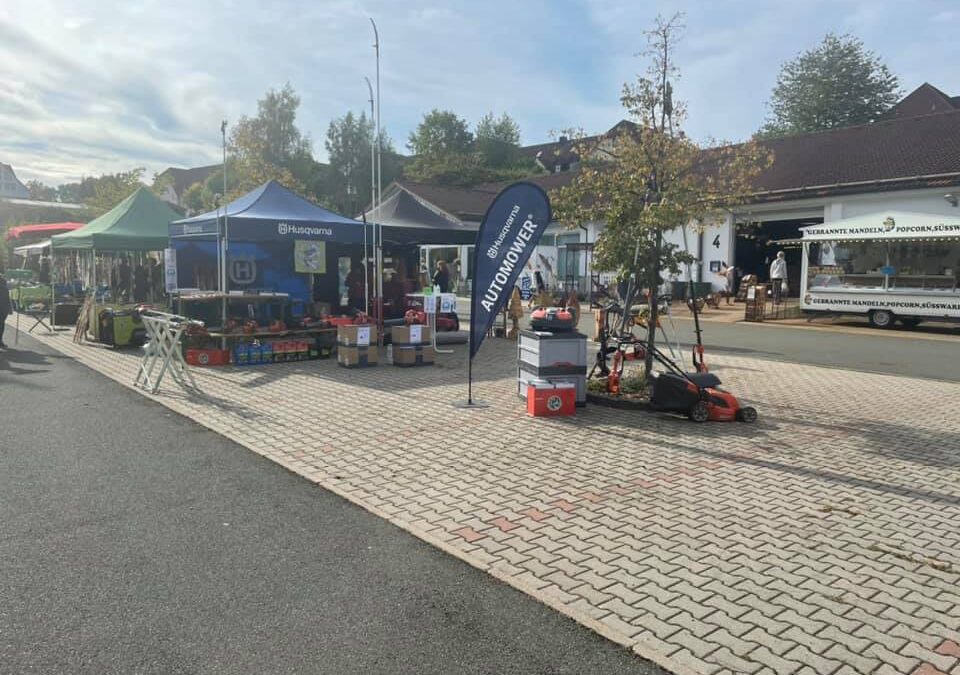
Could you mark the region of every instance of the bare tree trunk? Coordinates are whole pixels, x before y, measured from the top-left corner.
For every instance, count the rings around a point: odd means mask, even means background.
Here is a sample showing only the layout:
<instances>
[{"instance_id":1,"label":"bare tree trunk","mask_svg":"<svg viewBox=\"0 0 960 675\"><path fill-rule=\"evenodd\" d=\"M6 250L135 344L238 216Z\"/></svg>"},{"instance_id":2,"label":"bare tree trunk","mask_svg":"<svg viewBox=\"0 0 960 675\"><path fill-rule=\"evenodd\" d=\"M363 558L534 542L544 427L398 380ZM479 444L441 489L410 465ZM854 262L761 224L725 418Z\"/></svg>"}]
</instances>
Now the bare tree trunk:
<instances>
[{"instance_id":1,"label":"bare tree trunk","mask_svg":"<svg viewBox=\"0 0 960 675\"><path fill-rule=\"evenodd\" d=\"M655 346L658 309L658 289L660 285L661 263L662 231L658 228L655 233L654 242L654 248L649 283L649 307L647 345L645 360L645 372L648 378L652 372L653 360L653 350Z\"/></svg>"}]
</instances>

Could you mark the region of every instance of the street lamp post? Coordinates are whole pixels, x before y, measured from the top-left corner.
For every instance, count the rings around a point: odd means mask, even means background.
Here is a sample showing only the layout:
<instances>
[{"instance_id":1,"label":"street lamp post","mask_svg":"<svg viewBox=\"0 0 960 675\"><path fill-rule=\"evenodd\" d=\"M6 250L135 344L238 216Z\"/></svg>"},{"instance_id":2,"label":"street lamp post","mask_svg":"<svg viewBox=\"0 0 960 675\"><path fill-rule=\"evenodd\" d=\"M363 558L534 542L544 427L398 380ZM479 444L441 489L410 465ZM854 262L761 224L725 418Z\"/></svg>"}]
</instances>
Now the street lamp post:
<instances>
[{"instance_id":1,"label":"street lamp post","mask_svg":"<svg viewBox=\"0 0 960 675\"><path fill-rule=\"evenodd\" d=\"M375 212L377 204L376 185L376 138L372 136L371 141L371 193L370 197L371 211ZM368 281L369 273L369 260L367 250L367 226L364 222L364 279L365 301L365 313L369 315L369 285ZM371 114L370 120L371 124L375 124L375 117L374 106L375 102L373 88L368 77L364 77L368 87L370 108Z\"/></svg>"},{"instance_id":2,"label":"street lamp post","mask_svg":"<svg viewBox=\"0 0 960 675\"><path fill-rule=\"evenodd\" d=\"M373 46L376 54L376 178L377 205L381 204L381 155L382 151L381 132L381 116L380 109L381 105L380 84L380 49L378 29L376 24L371 16L370 20L374 31L375 41ZM378 311L378 325L381 329L378 333L382 333L383 314L383 256L382 227L374 223L374 228L377 250L376 277L376 290L379 304Z\"/></svg>"},{"instance_id":3,"label":"street lamp post","mask_svg":"<svg viewBox=\"0 0 960 675\"><path fill-rule=\"evenodd\" d=\"M227 315L228 305L227 301L228 287L228 268L229 232L227 206L227 175L226 152L226 137L227 121L223 120L221 124L223 171L223 210L224 232L222 247L222 264L221 268L222 280L221 290L222 294L221 306L221 330L224 331L227 323ZM221 342L221 349L226 349L226 337L222 337Z\"/></svg>"}]
</instances>

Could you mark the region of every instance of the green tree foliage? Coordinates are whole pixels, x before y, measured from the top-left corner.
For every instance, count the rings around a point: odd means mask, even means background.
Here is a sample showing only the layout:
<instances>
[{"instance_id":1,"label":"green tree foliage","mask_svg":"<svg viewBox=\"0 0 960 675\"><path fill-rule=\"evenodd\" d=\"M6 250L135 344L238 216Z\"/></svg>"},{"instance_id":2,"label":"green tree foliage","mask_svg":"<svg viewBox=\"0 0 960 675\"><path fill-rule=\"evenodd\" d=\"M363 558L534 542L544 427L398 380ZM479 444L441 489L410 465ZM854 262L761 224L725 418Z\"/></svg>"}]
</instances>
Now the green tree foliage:
<instances>
[{"instance_id":1,"label":"green tree foliage","mask_svg":"<svg viewBox=\"0 0 960 675\"><path fill-rule=\"evenodd\" d=\"M288 82L279 90L269 90L264 97L258 101L258 113L256 117L242 117L232 130L231 139L232 150L242 162L249 161L268 163L280 167L289 167L295 160L311 154L311 142L309 136L302 134L296 125L296 116L301 100Z\"/></svg>"},{"instance_id":2,"label":"green tree foliage","mask_svg":"<svg viewBox=\"0 0 960 675\"><path fill-rule=\"evenodd\" d=\"M649 67L646 76L624 86L621 101L634 125L624 127L615 135L602 141L602 153L594 145L577 144L583 166L573 182L553 194L554 215L568 227L574 227L587 222L604 222L604 229L597 241L594 256L595 269L618 272L621 278L631 278L631 289L659 287L663 270L674 272L690 257L662 239L664 232L693 223L707 223L721 217L724 209L741 200L751 191L750 179L770 164L771 156L756 143L701 148L681 130L686 107L673 99L673 82L678 77L672 54L683 28L679 13L668 20L659 16L655 27L647 32ZM650 315L657 314L656 293L649 293ZM651 328L648 338L652 343L654 322L650 322ZM652 357L648 354L646 366L649 372Z\"/></svg>"},{"instance_id":3,"label":"green tree foliage","mask_svg":"<svg viewBox=\"0 0 960 675\"><path fill-rule=\"evenodd\" d=\"M410 137L408 146L415 155L404 171L405 175L414 180L452 185L470 185L527 176L538 171L534 162L524 160L519 150L520 130L515 121L505 114L496 119L492 113L485 115L477 126L476 134L472 133L466 120L449 111L434 110L427 114Z\"/></svg>"},{"instance_id":4,"label":"green tree foliage","mask_svg":"<svg viewBox=\"0 0 960 675\"><path fill-rule=\"evenodd\" d=\"M278 90L270 90L258 103L258 114L254 117L243 116L232 128L228 143L227 178L227 194L222 196L223 202L228 202L270 180L274 180L302 195L315 199L322 193L325 176L324 166L313 160L310 137L302 133L296 125L296 115L301 101L289 82ZM203 181L189 187L181 198L185 206L193 213L210 210L216 208L216 195L224 193L222 168L212 173Z\"/></svg>"},{"instance_id":5,"label":"green tree foliage","mask_svg":"<svg viewBox=\"0 0 960 675\"><path fill-rule=\"evenodd\" d=\"M349 113L330 122L325 143L329 162L324 185L324 195L331 208L349 215L355 215L371 202L371 155L376 133L373 122L363 112L359 116ZM384 188L400 174L401 160L394 150L392 141L382 128L381 173L381 184Z\"/></svg>"},{"instance_id":6,"label":"green tree foliage","mask_svg":"<svg viewBox=\"0 0 960 675\"><path fill-rule=\"evenodd\" d=\"M416 156L435 157L445 155L466 154L472 152L474 145L474 138L465 119L459 117L451 111L443 111L435 109L425 115L423 120L409 138L408 147Z\"/></svg>"},{"instance_id":7,"label":"green tree foliage","mask_svg":"<svg viewBox=\"0 0 960 675\"><path fill-rule=\"evenodd\" d=\"M760 136L769 137L805 133L866 123L875 120L899 100L901 95L898 79L875 53L867 50L861 40L849 35L838 36L830 32L816 48L802 53L783 65L769 103L770 113L766 122L760 131Z\"/></svg>"},{"instance_id":8,"label":"green tree foliage","mask_svg":"<svg viewBox=\"0 0 960 675\"><path fill-rule=\"evenodd\" d=\"M56 201L57 197L57 192L56 188L46 185L37 179L26 181L25 186L28 190L30 194L30 199L41 201Z\"/></svg>"},{"instance_id":9,"label":"green tree foliage","mask_svg":"<svg viewBox=\"0 0 960 675\"><path fill-rule=\"evenodd\" d=\"M142 180L145 170L142 166L128 171L111 174L105 174L96 179L93 185L93 195L85 200L91 218L101 215L111 209L137 189L145 185Z\"/></svg>"},{"instance_id":10,"label":"green tree foliage","mask_svg":"<svg viewBox=\"0 0 960 675\"><path fill-rule=\"evenodd\" d=\"M513 167L519 162L520 158L519 146L520 142L520 127L507 113L503 113L499 118L495 118L491 111L481 118L476 127L475 139L477 152L487 166L499 169Z\"/></svg>"}]
</instances>

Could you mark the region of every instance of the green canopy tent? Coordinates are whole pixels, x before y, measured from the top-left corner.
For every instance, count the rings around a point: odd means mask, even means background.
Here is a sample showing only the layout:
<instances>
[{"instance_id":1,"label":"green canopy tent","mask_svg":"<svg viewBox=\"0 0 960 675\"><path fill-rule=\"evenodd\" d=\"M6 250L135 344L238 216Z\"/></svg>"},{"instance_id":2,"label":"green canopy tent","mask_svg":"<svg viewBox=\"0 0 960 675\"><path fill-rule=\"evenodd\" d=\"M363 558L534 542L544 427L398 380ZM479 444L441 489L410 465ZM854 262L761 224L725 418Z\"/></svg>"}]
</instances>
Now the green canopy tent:
<instances>
[{"instance_id":1,"label":"green canopy tent","mask_svg":"<svg viewBox=\"0 0 960 675\"><path fill-rule=\"evenodd\" d=\"M180 214L145 187L140 187L109 211L79 229L51 238L51 254L55 260L58 253L72 251L86 258L85 252L89 252L92 288L95 296L97 292L97 256L102 253L123 254L130 256L141 255L151 251L162 251L168 247L168 227L170 222L182 218Z\"/></svg>"},{"instance_id":2,"label":"green canopy tent","mask_svg":"<svg viewBox=\"0 0 960 675\"><path fill-rule=\"evenodd\" d=\"M170 205L157 197L145 187L141 187L108 212L79 229L52 237L51 246L53 250L81 250L142 252L164 250L168 245L168 224L182 217Z\"/></svg>"}]
</instances>

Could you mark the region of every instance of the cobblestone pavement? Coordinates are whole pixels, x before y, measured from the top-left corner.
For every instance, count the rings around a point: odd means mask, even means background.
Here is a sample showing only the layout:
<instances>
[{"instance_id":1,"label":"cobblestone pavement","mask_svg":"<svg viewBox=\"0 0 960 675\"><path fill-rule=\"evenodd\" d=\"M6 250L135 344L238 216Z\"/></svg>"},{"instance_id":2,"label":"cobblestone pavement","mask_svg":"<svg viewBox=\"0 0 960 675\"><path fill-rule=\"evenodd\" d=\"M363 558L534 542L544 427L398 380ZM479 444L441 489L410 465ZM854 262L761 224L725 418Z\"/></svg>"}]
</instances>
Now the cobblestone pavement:
<instances>
[{"instance_id":1,"label":"cobblestone pavement","mask_svg":"<svg viewBox=\"0 0 960 675\"><path fill-rule=\"evenodd\" d=\"M464 397L464 346L432 368L345 370L330 361L195 371L203 395L188 395L168 381L154 399L337 493L522 590L677 673L960 674L960 385L727 356L711 359L727 386L760 408L759 424L696 424L668 416L587 407L570 419L531 419L523 414L513 382L514 345L491 339L475 363L476 392L493 405L486 410L462 411L449 404ZM138 367L137 354L72 343L67 333L39 339L128 386Z\"/></svg>"}]
</instances>

